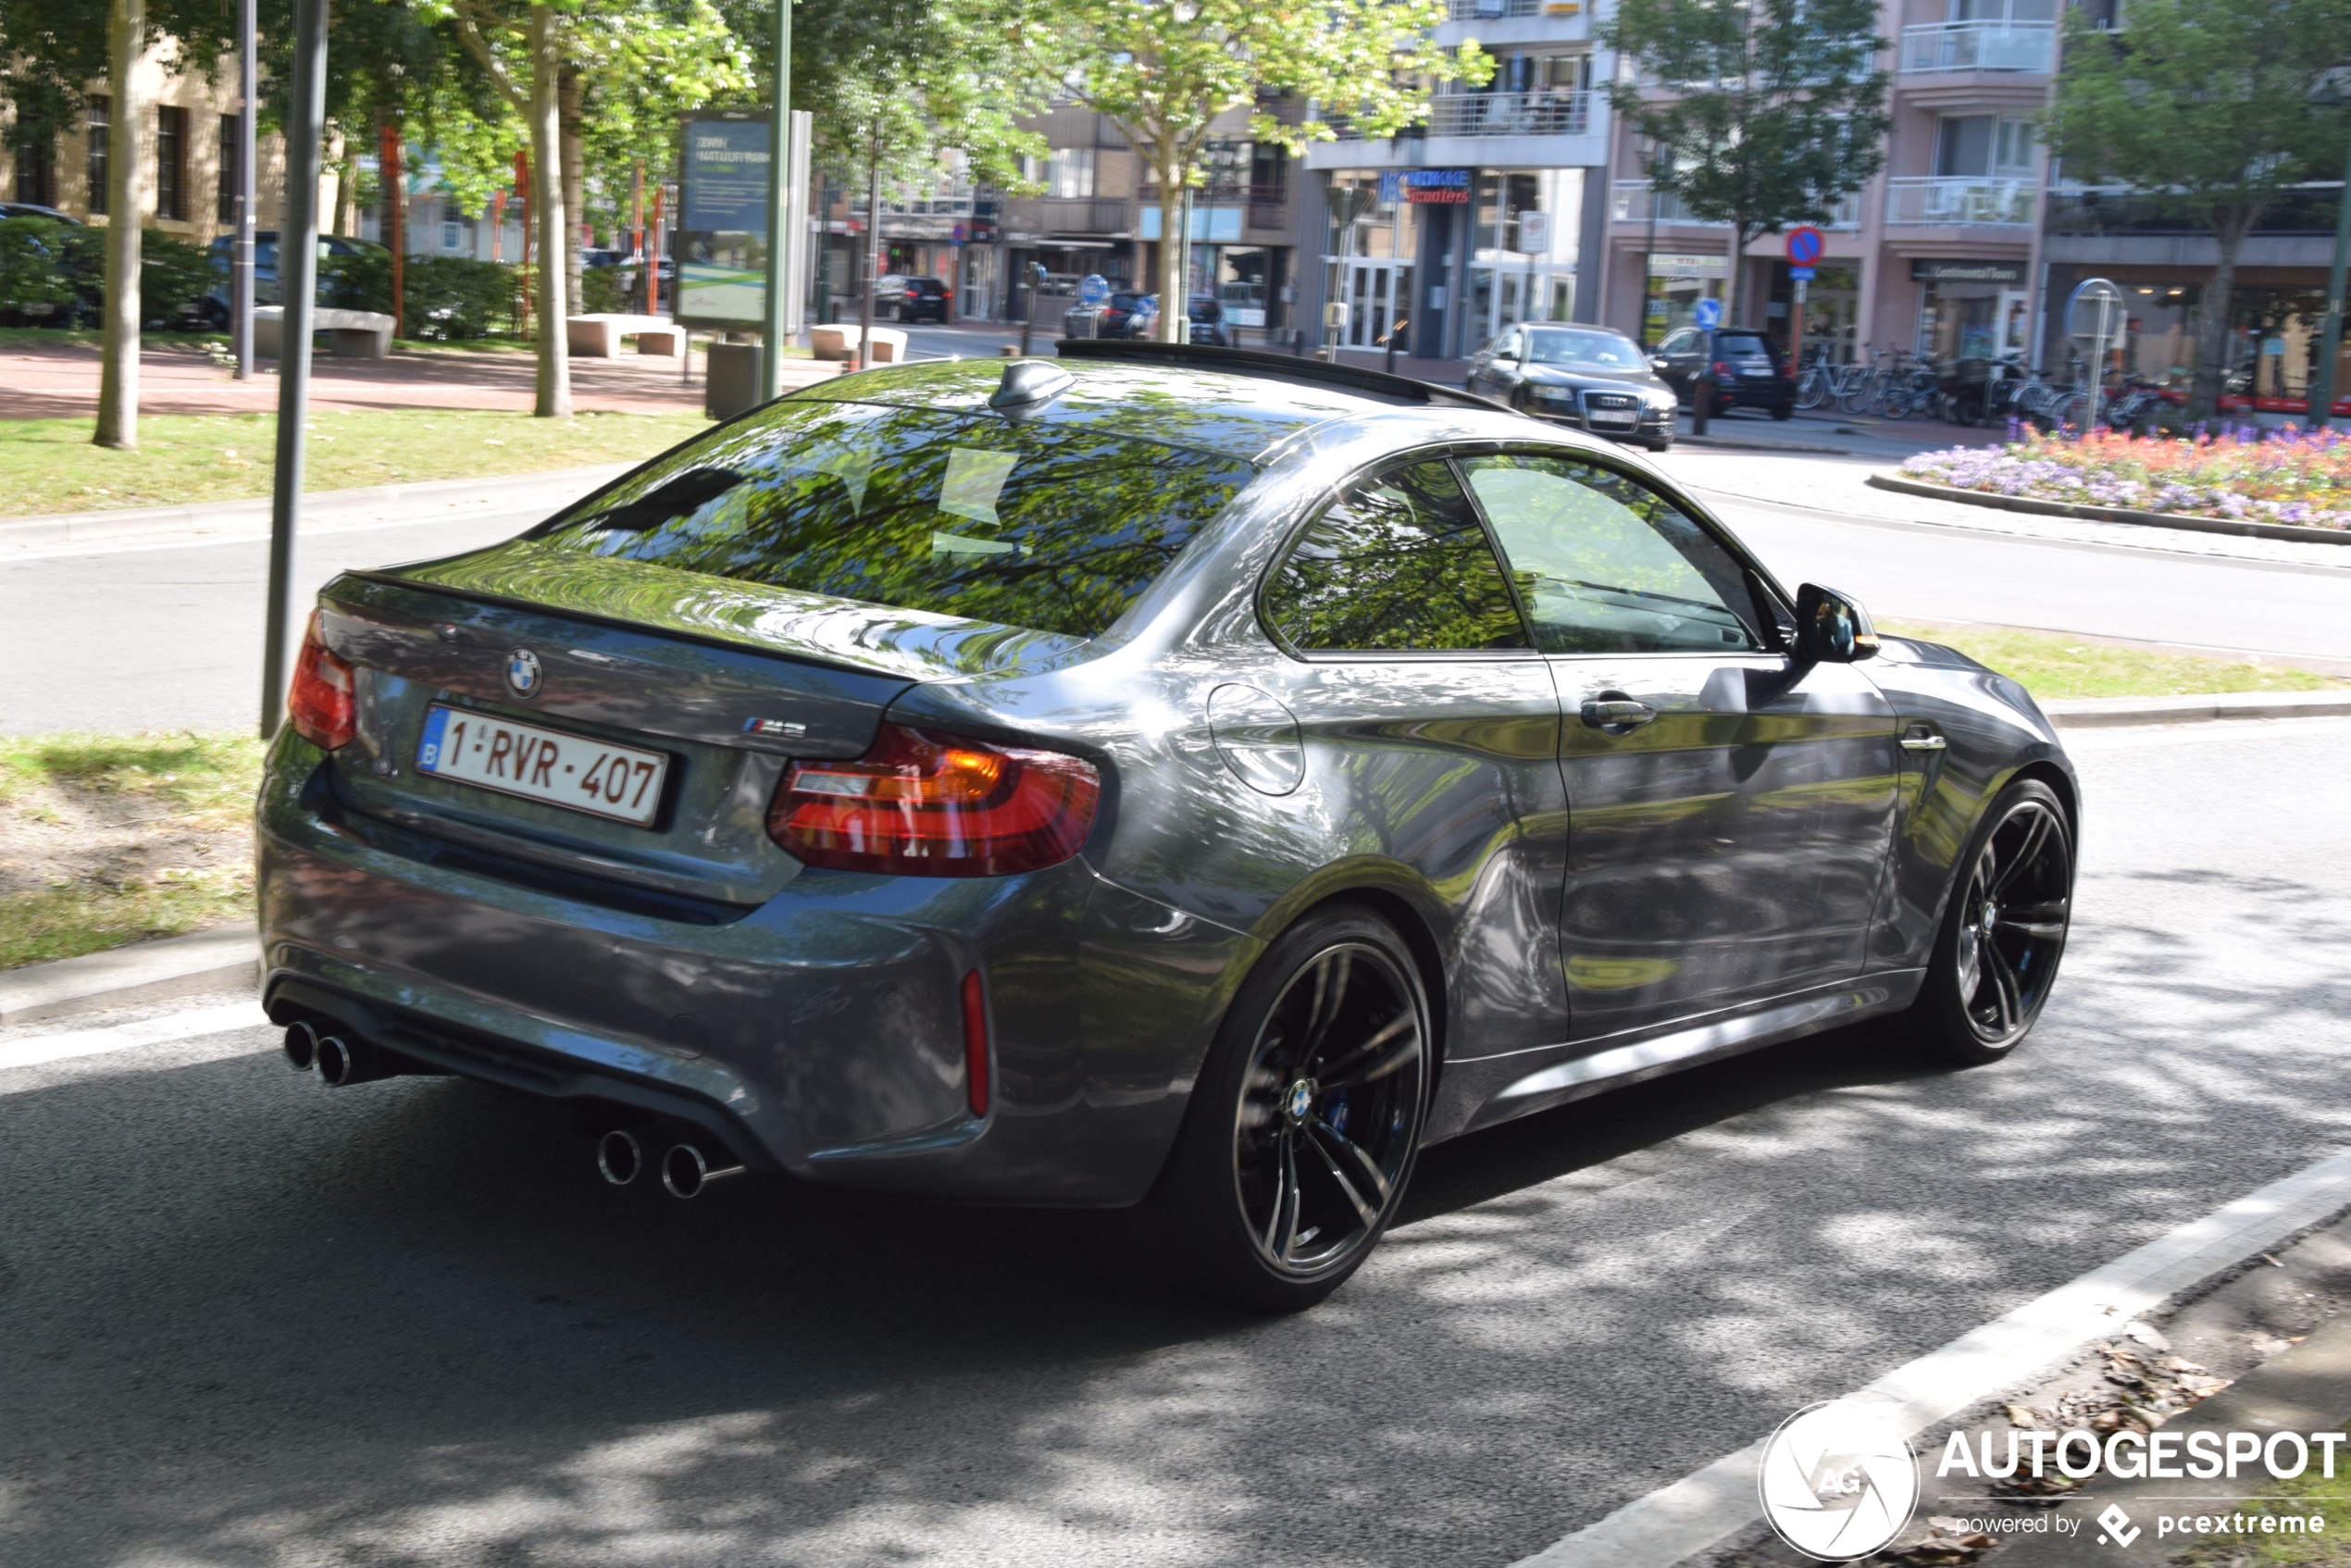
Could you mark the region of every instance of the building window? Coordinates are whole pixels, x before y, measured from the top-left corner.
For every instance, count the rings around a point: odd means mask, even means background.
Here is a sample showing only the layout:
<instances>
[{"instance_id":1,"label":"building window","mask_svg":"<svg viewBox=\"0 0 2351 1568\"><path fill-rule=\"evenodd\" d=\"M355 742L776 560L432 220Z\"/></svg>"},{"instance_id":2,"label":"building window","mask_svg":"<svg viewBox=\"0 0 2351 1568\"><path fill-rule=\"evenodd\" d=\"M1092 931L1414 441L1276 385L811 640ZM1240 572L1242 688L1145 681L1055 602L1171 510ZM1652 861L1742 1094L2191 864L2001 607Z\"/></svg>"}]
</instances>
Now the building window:
<instances>
[{"instance_id":1,"label":"building window","mask_svg":"<svg viewBox=\"0 0 2351 1568\"><path fill-rule=\"evenodd\" d=\"M442 205L442 250L446 253L456 253L464 249L463 233L456 208L454 203L444 202Z\"/></svg>"},{"instance_id":2,"label":"building window","mask_svg":"<svg viewBox=\"0 0 2351 1568\"><path fill-rule=\"evenodd\" d=\"M187 115L184 108L164 106L158 109L156 145L156 217L163 220L177 221L185 220L185 137Z\"/></svg>"},{"instance_id":3,"label":"building window","mask_svg":"<svg viewBox=\"0 0 2351 1568\"><path fill-rule=\"evenodd\" d=\"M1064 198L1090 197L1095 194L1096 159L1095 148L1051 148L1047 163L1045 182L1048 195Z\"/></svg>"},{"instance_id":4,"label":"building window","mask_svg":"<svg viewBox=\"0 0 2351 1568\"><path fill-rule=\"evenodd\" d=\"M1281 200L1285 193L1290 156L1287 150L1272 143L1252 143L1250 154L1250 183L1252 188L1252 199L1270 202Z\"/></svg>"},{"instance_id":5,"label":"building window","mask_svg":"<svg viewBox=\"0 0 2351 1568\"><path fill-rule=\"evenodd\" d=\"M52 137L42 135L29 138L17 147L15 154L14 200L36 205L56 207L54 144Z\"/></svg>"},{"instance_id":6,"label":"building window","mask_svg":"<svg viewBox=\"0 0 2351 1568\"><path fill-rule=\"evenodd\" d=\"M218 135L217 218L222 224L232 224L237 221L240 185L241 116L222 115L218 121Z\"/></svg>"},{"instance_id":7,"label":"building window","mask_svg":"<svg viewBox=\"0 0 2351 1568\"><path fill-rule=\"evenodd\" d=\"M110 101L106 95L93 95L87 99L87 156L88 211L94 216L105 216L108 209L108 159Z\"/></svg>"}]
</instances>

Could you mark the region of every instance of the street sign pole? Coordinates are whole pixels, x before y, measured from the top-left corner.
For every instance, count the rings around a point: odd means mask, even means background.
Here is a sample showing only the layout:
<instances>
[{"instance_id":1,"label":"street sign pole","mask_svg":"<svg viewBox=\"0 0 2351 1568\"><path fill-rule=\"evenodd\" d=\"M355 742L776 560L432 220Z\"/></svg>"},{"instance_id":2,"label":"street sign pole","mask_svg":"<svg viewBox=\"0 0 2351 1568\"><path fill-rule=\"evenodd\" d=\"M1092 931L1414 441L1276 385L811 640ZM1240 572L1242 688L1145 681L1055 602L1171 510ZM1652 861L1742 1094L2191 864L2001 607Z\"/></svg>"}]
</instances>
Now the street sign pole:
<instances>
[{"instance_id":1,"label":"street sign pole","mask_svg":"<svg viewBox=\"0 0 2351 1568\"><path fill-rule=\"evenodd\" d=\"M256 0L238 0L240 110L237 136L235 235L232 250L232 330L237 380L251 380L255 369L253 318L255 230L257 79L257 45Z\"/></svg>"},{"instance_id":2,"label":"street sign pole","mask_svg":"<svg viewBox=\"0 0 2351 1568\"><path fill-rule=\"evenodd\" d=\"M775 86L771 111L767 202L767 257L760 394L762 403L775 400L781 392L780 361L788 341L790 302L786 298L791 272L788 260L795 236L790 217L790 163L791 0L776 0Z\"/></svg>"},{"instance_id":3,"label":"street sign pole","mask_svg":"<svg viewBox=\"0 0 2351 1568\"><path fill-rule=\"evenodd\" d=\"M2351 270L2351 156L2347 156L2345 183L2338 202L2338 218L2332 261L2327 307L2307 422L2312 430L2328 427L2335 391L2335 368L2342 341L2346 291L2346 272Z\"/></svg>"},{"instance_id":4,"label":"street sign pole","mask_svg":"<svg viewBox=\"0 0 2351 1568\"><path fill-rule=\"evenodd\" d=\"M290 638L294 628L293 583L294 552L304 478L307 398L316 286L320 168L328 49L328 0L294 0L292 89L286 130L284 219L277 255L281 298L280 370L264 657L261 736L273 738L282 716Z\"/></svg>"}]
</instances>

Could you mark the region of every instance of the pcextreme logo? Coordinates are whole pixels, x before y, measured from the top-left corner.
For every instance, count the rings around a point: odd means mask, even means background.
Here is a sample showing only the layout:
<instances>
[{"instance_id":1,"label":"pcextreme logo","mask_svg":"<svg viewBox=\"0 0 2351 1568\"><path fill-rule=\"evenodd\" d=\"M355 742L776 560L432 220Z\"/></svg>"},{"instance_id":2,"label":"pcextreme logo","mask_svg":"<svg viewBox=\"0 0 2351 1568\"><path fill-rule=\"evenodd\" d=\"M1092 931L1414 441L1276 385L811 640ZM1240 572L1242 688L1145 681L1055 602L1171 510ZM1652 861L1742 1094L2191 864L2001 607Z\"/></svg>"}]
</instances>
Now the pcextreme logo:
<instances>
[{"instance_id":1,"label":"pcextreme logo","mask_svg":"<svg viewBox=\"0 0 2351 1568\"><path fill-rule=\"evenodd\" d=\"M1908 1524L1918 1500L1920 1483L1914 1456L1900 1432L1872 1407L1834 1400L1807 1407L1789 1418L1768 1439L1759 1471L1759 1495L1767 1521L1788 1545L1818 1561L1848 1562L1871 1555L1891 1542Z\"/></svg>"}]
</instances>

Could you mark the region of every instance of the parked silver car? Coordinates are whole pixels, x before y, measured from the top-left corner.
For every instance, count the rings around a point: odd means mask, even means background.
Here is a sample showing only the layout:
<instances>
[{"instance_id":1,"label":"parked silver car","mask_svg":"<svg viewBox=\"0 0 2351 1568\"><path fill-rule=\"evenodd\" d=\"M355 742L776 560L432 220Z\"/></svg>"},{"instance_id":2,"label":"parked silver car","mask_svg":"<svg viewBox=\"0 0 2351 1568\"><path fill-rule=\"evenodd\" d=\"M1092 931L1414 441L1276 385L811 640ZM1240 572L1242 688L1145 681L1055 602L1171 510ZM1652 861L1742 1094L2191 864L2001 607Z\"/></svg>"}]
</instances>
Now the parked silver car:
<instances>
[{"instance_id":1,"label":"parked silver car","mask_svg":"<svg viewBox=\"0 0 2351 1568\"><path fill-rule=\"evenodd\" d=\"M1359 1265L1395 1214L1421 1147L1621 1084L1878 1014L1969 1061L2011 1051L2047 998L2066 933L2078 790L2056 737L2021 688L1944 648L1875 635L1860 608L1826 589L1785 590L1690 497L1616 447L1451 390L1291 357L1154 343L1064 342L1059 361L928 362L824 380L688 442L512 541L445 559L339 577L322 593L257 807L267 1003L295 1063L339 1085L404 1072L454 1073L606 1108L600 1159L615 1181L654 1170L680 1196L733 1169L986 1202L1127 1207L1186 1278L1275 1309L1316 1301Z\"/></svg>"}]
</instances>

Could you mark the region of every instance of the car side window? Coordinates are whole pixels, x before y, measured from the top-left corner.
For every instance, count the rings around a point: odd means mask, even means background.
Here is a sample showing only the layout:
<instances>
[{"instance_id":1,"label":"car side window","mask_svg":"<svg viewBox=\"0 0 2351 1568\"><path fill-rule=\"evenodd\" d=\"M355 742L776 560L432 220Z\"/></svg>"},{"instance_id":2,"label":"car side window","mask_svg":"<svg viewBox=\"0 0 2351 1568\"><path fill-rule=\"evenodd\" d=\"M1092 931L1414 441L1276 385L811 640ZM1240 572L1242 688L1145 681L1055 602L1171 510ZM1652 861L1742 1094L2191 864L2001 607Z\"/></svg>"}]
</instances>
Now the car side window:
<instances>
[{"instance_id":1,"label":"car side window","mask_svg":"<svg viewBox=\"0 0 2351 1568\"><path fill-rule=\"evenodd\" d=\"M1563 457L1499 454L1467 458L1461 466L1499 541L1533 624L1537 647L1551 653L1723 653L1761 650L1743 570L1735 556L1675 505L1658 492L1611 469Z\"/></svg>"},{"instance_id":2,"label":"car side window","mask_svg":"<svg viewBox=\"0 0 2351 1568\"><path fill-rule=\"evenodd\" d=\"M1301 652L1424 652L1526 648L1531 645L1490 541L1447 462L1421 461L1388 469L1350 487L1307 527L1268 582L1263 604L1268 621L1278 635Z\"/></svg>"}]
</instances>

